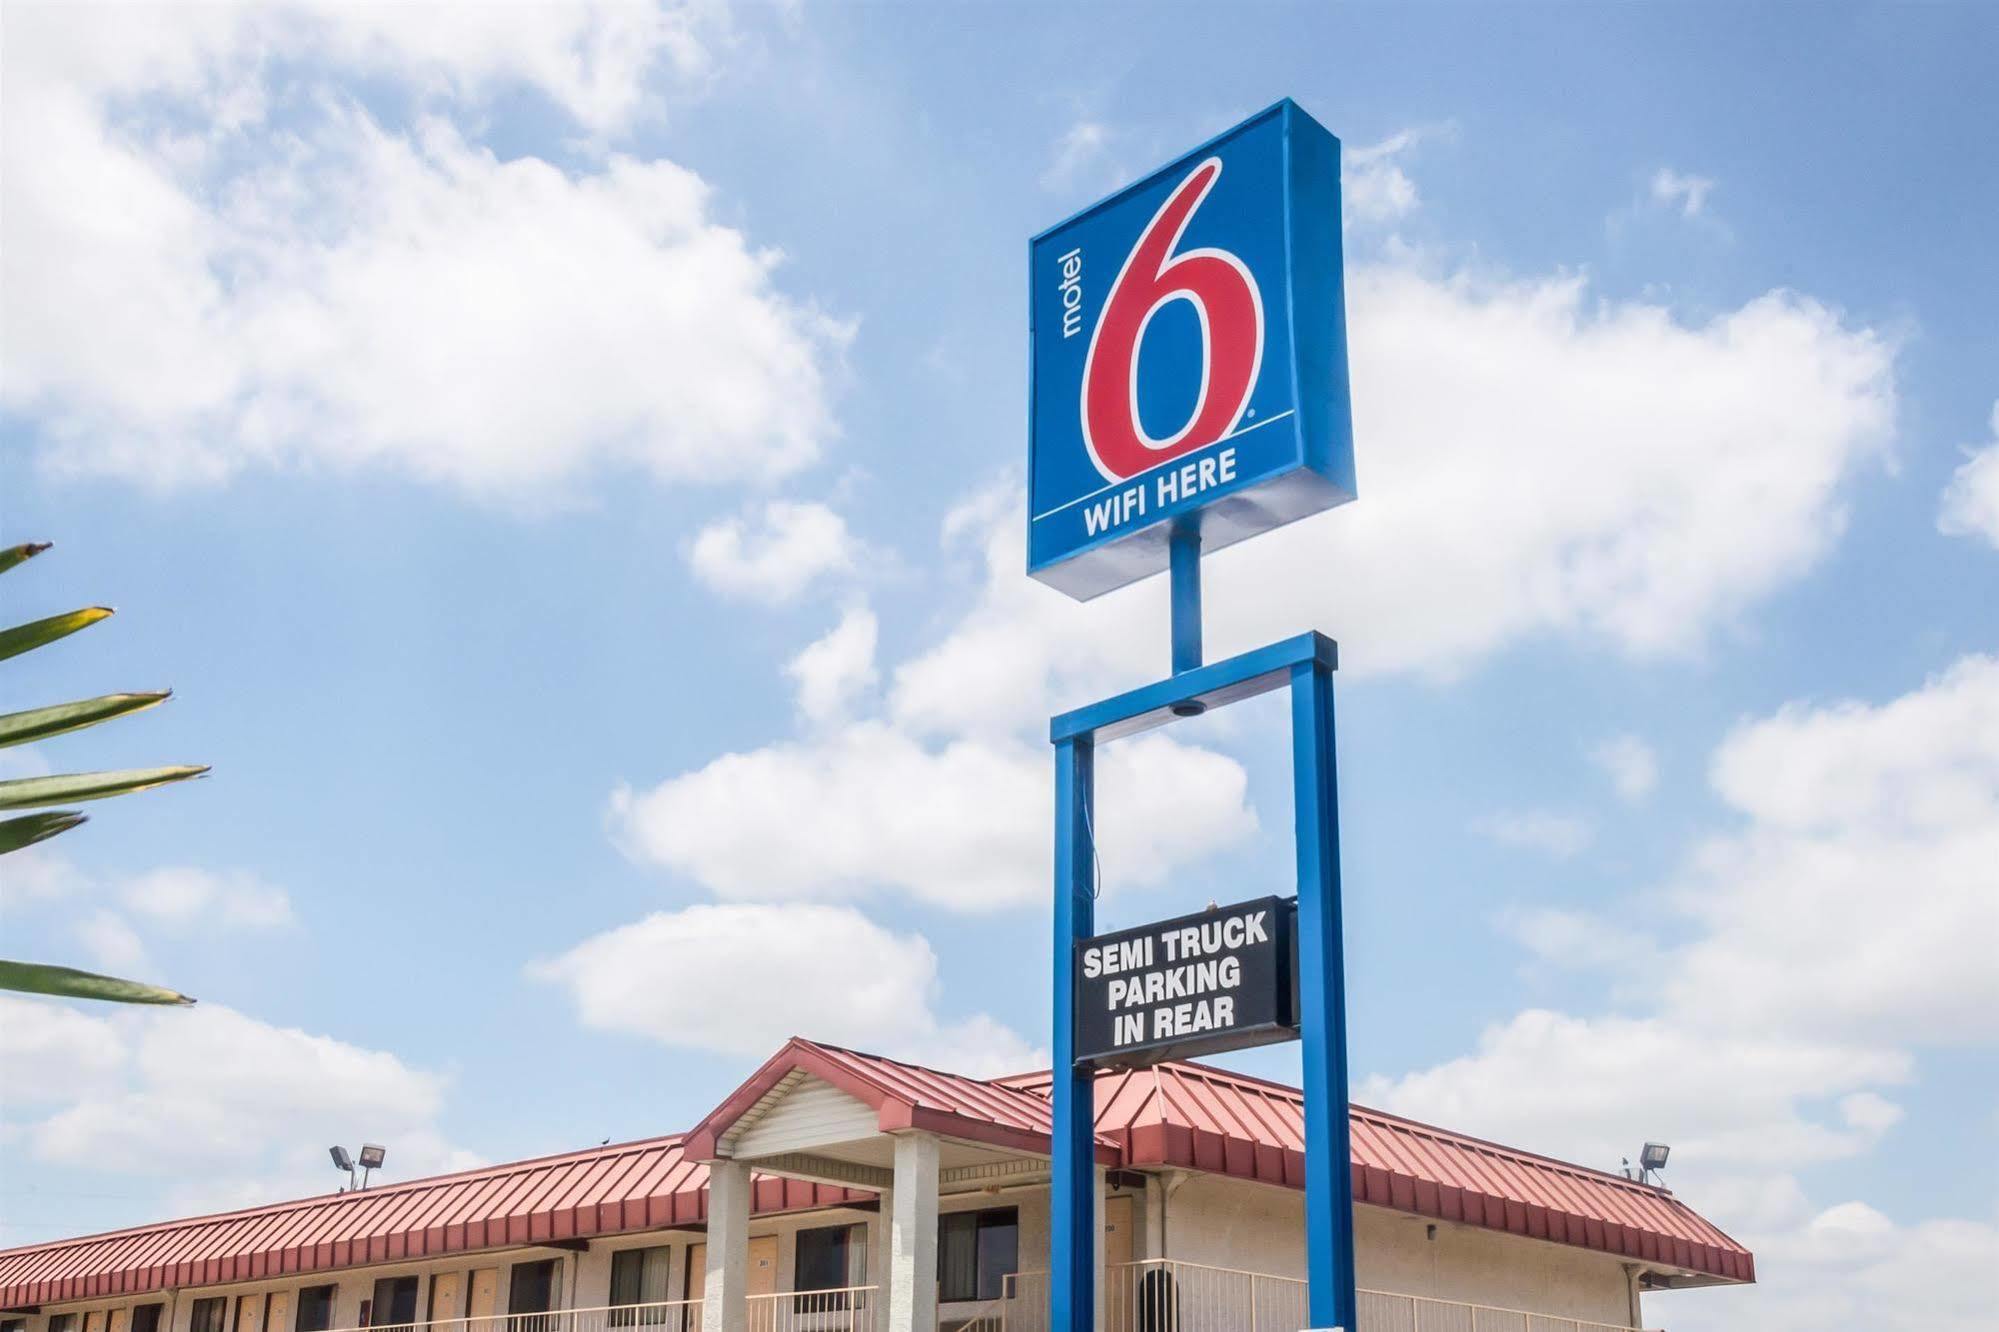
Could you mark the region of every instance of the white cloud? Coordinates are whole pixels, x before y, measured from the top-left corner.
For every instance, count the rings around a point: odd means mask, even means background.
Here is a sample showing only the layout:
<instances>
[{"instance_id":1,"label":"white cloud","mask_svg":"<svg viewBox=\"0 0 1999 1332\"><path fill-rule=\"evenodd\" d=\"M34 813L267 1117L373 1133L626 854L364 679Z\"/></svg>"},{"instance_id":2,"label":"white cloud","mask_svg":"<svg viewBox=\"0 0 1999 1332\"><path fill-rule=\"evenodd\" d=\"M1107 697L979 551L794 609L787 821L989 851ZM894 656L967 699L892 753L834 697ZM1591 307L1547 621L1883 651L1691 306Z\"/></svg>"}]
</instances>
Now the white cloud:
<instances>
[{"instance_id":1,"label":"white cloud","mask_svg":"<svg viewBox=\"0 0 1999 1332\"><path fill-rule=\"evenodd\" d=\"M854 571L861 554L860 543L853 537L840 513L818 502L769 501L741 514L712 522L697 534L688 552L689 565L700 580L719 593L776 604L791 601L821 578Z\"/></svg>"},{"instance_id":2,"label":"white cloud","mask_svg":"<svg viewBox=\"0 0 1999 1332\"><path fill-rule=\"evenodd\" d=\"M874 663L879 625L873 612L864 606L849 609L833 629L801 651L784 668L796 685L800 711L812 722L827 723L847 716L858 694L876 684L879 677Z\"/></svg>"},{"instance_id":3,"label":"white cloud","mask_svg":"<svg viewBox=\"0 0 1999 1332\"><path fill-rule=\"evenodd\" d=\"M1113 134L1108 126L1098 121L1083 119L1072 124L1057 142L1050 162L1040 178L1041 188L1051 191L1068 191L1094 181L1110 182L1120 177L1111 152Z\"/></svg>"},{"instance_id":4,"label":"white cloud","mask_svg":"<svg viewBox=\"0 0 1999 1332\"><path fill-rule=\"evenodd\" d=\"M1943 495L1938 518L1938 529L1949 535L1979 536L1999 548L1999 403L1995 403L1990 425L1993 441L1969 452L1967 460L1956 469Z\"/></svg>"},{"instance_id":5,"label":"white cloud","mask_svg":"<svg viewBox=\"0 0 1999 1332\"><path fill-rule=\"evenodd\" d=\"M335 75L381 71L446 104L526 81L594 129L614 129L638 110L642 75L660 60L689 69L703 62L687 11L509 6L190 11L185 25L161 12L48 6L11 13L6 51L4 281L9 294L0 403L39 422L44 460L56 468L179 483L270 465L380 468L510 500L551 503L593 471L625 468L666 481L767 479L810 463L832 432L827 378L848 331L774 288L775 254L714 219L707 185L679 165L609 154L588 168L562 169L534 157L499 158L448 120L422 114L408 131L387 129L337 87ZM120 110L152 96L204 130L178 134L171 118L139 123ZM275 87L271 70L296 56L302 89Z\"/></svg>"},{"instance_id":6,"label":"white cloud","mask_svg":"<svg viewBox=\"0 0 1999 1332\"><path fill-rule=\"evenodd\" d=\"M136 971L146 965L146 952L142 939L124 918L109 910L98 907L75 924L76 937L95 967L101 971L122 975Z\"/></svg>"},{"instance_id":7,"label":"white cloud","mask_svg":"<svg viewBox=\"0 0 1999 1332\"><path fill-rule=\"evenodd\" d=\"M1793 294L1772 293L1701 325L1688 325L1657 305L1595 303L1579 278L1492 284L1463 274L1435 278L1407 266L1366 266L1351 272L1350 301L1361 500L1206 559L1209 655L1219 657L1315 627L1341 639L1343 673L1413 672L1447 678L1518 642L1562 634L1647 659L1696 651L1740 613L1811 568L1843 530L1842 484L1885 447L1893 417L1892 350L1878 337ZM893 669L892 710L904 724L930 732L1032 728L1053 712L1161 673L1166 599L1155 579L1081 605L1024 577L1024 518L1010 482L961 509L949 534L983 541L984 588L937 643Z\"/></svg>"},{"instance_id":8,"label":"white cloud","mask_svg":"<svg viewBox=\"0 0 1999 1332\"><path fill-rule=\"evenodd\" d=\"M557 958L531 965L530 975L566 989L586 1026L641 1035L667 1045L743 1056L764 1055L793 1034L858 1047L984 1076L1019 1070L1045 1063L1046 1054L985 1014L949 1021L935 1012L938 960L922 935L891 933L850 907L809 904L782 905L700 905L652 916L592 937ZM782 984L741 984L743 976L782 976Z\"/></svg>"},{"instance_id":9,"label":"white cloud","mask_svg":"<svg viewBox=\"0 0 1999 1332\"><path fill-rule=\"evenodd\" d=\"M1661 167L1654 172L1648 183L1649 194L1654 203L1666 208L1679 211L1683 217L1691 219L1701 215L1716 184L1712 179Z\"/></svg>"},{"instance_id":10,"label":"white cloud","mask_svg":"<svg viewBox=\"0 0 1999 1332\"><path fill-rule=\"evenodd\" d=\"M759 901L856 896L891 887L922 901L965 911L988 911L1044 902L1052 874L1047 815L1054 801L1049 747L1007 737L963 738L935 745L878 719L853 722L823 736L723 757L644 792L622 787L612 798L612 819L619 838L634 857L688 874L719 897ZM1106 885L1111 890L1157 884L1176 866L1248 837L1257 823L1246 802L1247 774L1235 760L1154 734L1107 746L1099 755L1096 828Z\"/></svg>"},{"instance_id":11,"label":"white cloud","mask_svg":"<svg viewBox=\"0 0 1999 1332\"><path fill-rule=\"evenodd\" d=\"M1608 738L1590 751L1590 758L1608 777L1619 797L1628 803L1641 803L1656 789L1658 778L1658 765L1656 753L1640 736L1624 734Z\"/></svg>"},{"instance_id":12,"label":"white cloud","mask_svg":"<svg viewBox=\"0 0 1999 1332\"><path fill-rule=\"evenodd\" d=\"M1587 822L1576 817L1543 810L1524 810L1484 816L1473 821L1471 827L1474 832L1507 846L1539 851L1559 859L1571 858L1588 846L1594 832Z\"/></svg>"},{"instance_id":13,"label":"white cloud","mask_svg":"<svg viewBox=\"0 0 1999 1332\"><path fill-rule=\"evenodd\" d=\"M1676 1189L1758 1250L1769 1279L1760 1297L1728 1305L1728 1318L1786 1330L1854 1323L1971 1328L1990 1311L1951 1289L1992 1257L1991 1225L1940 1217L1901 1227L1860 1200L1814 1211L1795 1171L1870 1151L1903 1122L1903 1108L1883 1092L1916 1079L1920 1052L1942 1046L1999 1048L1999 977L1991 963L1999 922L1992 867L1999 864L1999 658L1970 657L1889 703L1794 704L1734 730L1717 749L1709 776L1741 826L1700 843L1669 882L1611 920L1550 911L1515 913L1507 927L1544 958L1603 970L1625 1011L1590 1017L1531 1010L1487 1029L1473 1054L1401 1076L1369 1078L1361 1094L1403 1111L1596 1164L1612 1163L1646 1136L1672 1142ZM1672 1303L1676 1327L1698 1323L1692 1300Z\"/></svg>"},{"instance_id":14,"label":"white cloud","mask_svg":"<svg viewBox=\"0 0 1999 1332\"><path fill-rule=\"evenodd\" d=\"M393 1177L408 1177L477 1163L449 1145L438 1130L446 1083L440 1075L407 1065L396 1056L292 1028L275 1026L223 1007L82 1010L57 1002L0 997L0 1102L18 1137L20 1159L66 1171L115 1171L137 1186L149 1177L159 1182L159 1209L207 1209L327 1190L324 1144L361 1135L391 1144Z\"/></svg>"},{"instance_id":15,"label":"white cloud","mask_svg":"<svg viewBox=\"0 0 1999 1332\"><path fill-rule=\"evenodd\" d=\"M1377 224L1397 221L1413 212L1419 205L1418 188L1401 163L1414 146L1437 131L1407 128L1375 144L1345 148L1342 156L1341 189L1346 220Z\"/></svg>"},{"instance_id":16,"label":"white cloud","mask_svg":"<svg viewBox=\"0 0 1999 1332\"><path fill-rule=\"evenodd\" d=\"M193 867L166 867L142 873L123 882L119 896L128 910L155 922L182 928L199 923L204 929L227 928L265 929L291 925L295 920L287 894L262 882L253 875L239 871L219 873Z\"/></svg>"}]
</instances>

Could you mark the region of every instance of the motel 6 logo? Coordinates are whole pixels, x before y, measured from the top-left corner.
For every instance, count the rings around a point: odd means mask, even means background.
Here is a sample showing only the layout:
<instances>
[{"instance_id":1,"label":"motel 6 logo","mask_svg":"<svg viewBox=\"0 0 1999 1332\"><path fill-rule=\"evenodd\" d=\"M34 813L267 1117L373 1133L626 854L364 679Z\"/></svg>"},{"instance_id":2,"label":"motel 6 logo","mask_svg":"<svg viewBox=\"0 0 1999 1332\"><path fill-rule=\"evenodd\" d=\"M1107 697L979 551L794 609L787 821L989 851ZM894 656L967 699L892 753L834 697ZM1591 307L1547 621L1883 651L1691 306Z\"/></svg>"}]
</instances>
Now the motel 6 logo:
<instances>
[{"instance_id":1,"label":"motel 6 logo","mask_svg":"<svg viewBox=\"0 0 1999 1332\"><path fill-rule=\"evenodd\" d=\"M1252 272L1238 256L1215 246L1180 249L1181 238L1222 175L1223 161L1210 156L1188 173L1154 214L1113 280L1091 337L1083 371L1080 404L1082 436L1091 460L1107 482L1126 480L1181 455L1198 450L1233 433L1247 412L1261 366L1265 340L1262 298ZM1147 432L1139 410L1140 353L1151 321L1171 302L1189 301L1199 321L1201 337L1199 381L1190 414L1176 432L1158 439Z\"/></svg>"}]
</instances>

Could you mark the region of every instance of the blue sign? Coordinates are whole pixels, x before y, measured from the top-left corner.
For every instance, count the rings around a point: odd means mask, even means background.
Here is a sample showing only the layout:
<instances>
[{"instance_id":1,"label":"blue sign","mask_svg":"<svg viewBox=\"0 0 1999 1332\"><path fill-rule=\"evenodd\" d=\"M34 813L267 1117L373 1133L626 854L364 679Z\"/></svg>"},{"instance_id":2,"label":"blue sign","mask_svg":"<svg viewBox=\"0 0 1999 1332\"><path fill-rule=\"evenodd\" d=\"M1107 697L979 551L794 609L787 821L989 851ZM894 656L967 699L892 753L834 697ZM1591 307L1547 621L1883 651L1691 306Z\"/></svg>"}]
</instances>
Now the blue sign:
<instances>
[{"instance_id":1,"label":"blue sign","mask_svg":"<svg viewBox=\"0 0 1999 1332\"><path fill-rule=\"evenodd\" d=\"M1167 568L1169 531L1192 524L1207 552L1355 498L1342 284L1338 140L1287 99L1153 174L1034 238L1030 245L1031 376L1028 563L1030 575L1085 600Z\"/></svg>"}]
</instances>

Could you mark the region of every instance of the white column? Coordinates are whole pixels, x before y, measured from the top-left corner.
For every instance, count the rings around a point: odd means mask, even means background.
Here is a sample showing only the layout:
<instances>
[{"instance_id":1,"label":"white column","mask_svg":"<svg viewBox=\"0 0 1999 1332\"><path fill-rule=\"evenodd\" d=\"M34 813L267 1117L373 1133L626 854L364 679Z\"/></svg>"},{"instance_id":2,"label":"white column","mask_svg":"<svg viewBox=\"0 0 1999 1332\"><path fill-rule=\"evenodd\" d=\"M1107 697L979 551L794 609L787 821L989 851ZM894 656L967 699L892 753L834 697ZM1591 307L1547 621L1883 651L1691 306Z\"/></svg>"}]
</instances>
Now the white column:
<instances>
[{"instance_id":1,"label":"white column","mask_svg":"<svg viewBox=\"0 0 1999 1332\"><path fill-rule=\"evenodd\" d=\"M877 1190L878 1210L869 1231L869 1262L872 1282L876 1288L872 1296L874 1307L874 1326L878 1332L890 1332L890 1302L888 1296L891 1284L892 1249L891 1232L894 1211L895 1189L886 1187Z\"/></svg>"},{"instance_id":2,"label":"white column","mask_svg":"<svg viewBox=\"0 0 1999 1332\"><path fill-rule=\"evenodd\" d=\"M1105 1238L1104 1233L1106 1215L1105 1200L1107 1193L1107 1168L1098 1165L1095 1170L1095 1223L1093 1227L1093 1260L1097 1325L1101 1328L1106 1326Z\"/></svg>"},{"instance_id":3,"label":"white column","mask_svg":"<svg viewBox=\"0 0 1999 1332\"><path fill-rule=\"evenodd\" d=\"M895 1136L889 1271L889 1332L935 1332L937 1325L937 1268L939 1141L933 1134L909 1133Z\"/></svg>"},{"instance_id":4,"label":"white column","mask_svg":"<svg viewBox=\"0 0 1999 1332\"><path fill-rule=\"evenodd\" d=\"M746 1163L721 1159L710 1163L702 1322L703 1332L746 1332L747 1229L751 1205L750 1170Z\"/></svg>"}]
</instances>

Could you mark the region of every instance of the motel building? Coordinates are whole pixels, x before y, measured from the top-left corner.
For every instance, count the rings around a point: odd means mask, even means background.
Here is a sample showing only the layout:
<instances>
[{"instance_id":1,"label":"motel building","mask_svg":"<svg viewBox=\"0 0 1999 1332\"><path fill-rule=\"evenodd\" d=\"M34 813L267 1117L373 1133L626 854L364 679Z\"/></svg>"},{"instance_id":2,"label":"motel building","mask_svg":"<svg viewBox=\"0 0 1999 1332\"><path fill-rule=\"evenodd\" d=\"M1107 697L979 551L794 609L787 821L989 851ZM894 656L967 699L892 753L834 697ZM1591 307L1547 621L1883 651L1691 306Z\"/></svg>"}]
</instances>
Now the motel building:
<instances>
[{"instance_id":1,"label":"motel building","mask_svg":"<svg viewBox=\"0 0 1999 1332\"><path fill-rule=\"evenodd\" d=\"M315 1332L388 1327L401 1332L1007 1332L1048 1329L1050 1110L1047 1073L983 1080L794 1039L687 1133L0 1252L0 1332ZM1362 1332L1589 1332L1643 1327L1646 1291L1752 1282L1753 1256L1665 1189L1358 1107L1352 1109L1352 1176ZM1099 1326L1109 1332L1298 1332L1305 1324L1302 1099L1295 1089L1198 1064L1173 1062L1096 1077L1096 1155L1101 1192Z\"/></svg>"}]
</instances>

